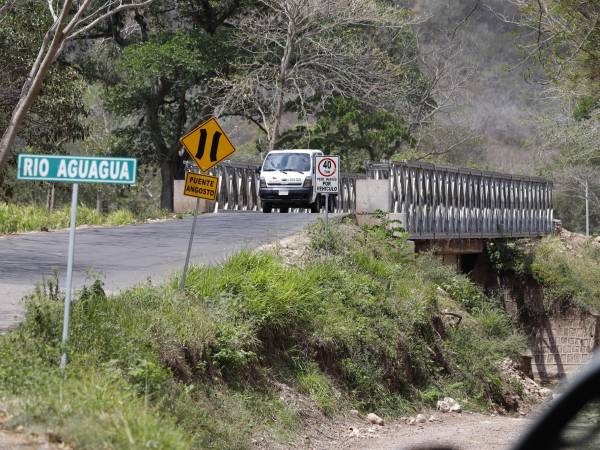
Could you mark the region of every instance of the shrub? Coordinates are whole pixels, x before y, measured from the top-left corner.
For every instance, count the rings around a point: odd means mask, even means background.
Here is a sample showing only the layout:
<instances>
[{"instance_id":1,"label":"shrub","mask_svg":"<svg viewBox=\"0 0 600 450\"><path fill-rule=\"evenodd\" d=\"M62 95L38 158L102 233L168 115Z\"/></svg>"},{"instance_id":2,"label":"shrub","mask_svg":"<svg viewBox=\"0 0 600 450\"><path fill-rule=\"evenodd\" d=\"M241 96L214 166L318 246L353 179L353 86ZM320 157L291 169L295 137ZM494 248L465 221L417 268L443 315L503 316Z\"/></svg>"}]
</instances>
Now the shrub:
<instances>
[{"instance_id":1,"label":"shrub","mask_svg":"<svg viewBox=\"0 0 600 450\"><path fill-rule=\"evenodd\" d=\"M13 233L31 231L38 231L44 228L49 229L57 229L68 228L70 224L70 210L68 206L51 211L35 205L23 205L0 203L0 233ZM105 215L99 213L94 209L84 206L79 206L77 210L77 225L120 225L136 223L150 217L159 217L169 215L164 211L154 211L137 218L130 210L120 209Z\"/></svg>"},{"instance_id":2,"label":"shrub","mask_svg":"<svg viewBox=\"0 0 600 450\"><path fill-rule=\"evenodd\" d=\"M137 221L135 216L128 210L120 209L113 212L109 213L106 219L106 223L110 225L122 225L135 223Z\"/></svg>"}]
</instances>

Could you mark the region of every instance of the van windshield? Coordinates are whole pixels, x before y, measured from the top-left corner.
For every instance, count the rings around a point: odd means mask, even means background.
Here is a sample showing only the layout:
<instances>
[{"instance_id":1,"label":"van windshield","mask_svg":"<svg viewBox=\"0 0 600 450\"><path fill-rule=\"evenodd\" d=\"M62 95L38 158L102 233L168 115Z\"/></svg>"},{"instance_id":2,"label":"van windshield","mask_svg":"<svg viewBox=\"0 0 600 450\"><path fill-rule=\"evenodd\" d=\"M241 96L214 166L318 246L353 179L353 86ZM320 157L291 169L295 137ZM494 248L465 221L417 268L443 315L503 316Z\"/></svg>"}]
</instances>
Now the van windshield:
<instances>
[{"instance_id":1,"label":"van windshield","mask_svg":"<svg viewBox=\"0 0 600 450\"><path fill-rule=\"evenodd\" d=\"M310 171L311 166L310 155L302 153L270 153L264 161L263 170L266 171L273 171L277 170L284 171L292 171L303 172Z\"/></svg>"}]
</instances>

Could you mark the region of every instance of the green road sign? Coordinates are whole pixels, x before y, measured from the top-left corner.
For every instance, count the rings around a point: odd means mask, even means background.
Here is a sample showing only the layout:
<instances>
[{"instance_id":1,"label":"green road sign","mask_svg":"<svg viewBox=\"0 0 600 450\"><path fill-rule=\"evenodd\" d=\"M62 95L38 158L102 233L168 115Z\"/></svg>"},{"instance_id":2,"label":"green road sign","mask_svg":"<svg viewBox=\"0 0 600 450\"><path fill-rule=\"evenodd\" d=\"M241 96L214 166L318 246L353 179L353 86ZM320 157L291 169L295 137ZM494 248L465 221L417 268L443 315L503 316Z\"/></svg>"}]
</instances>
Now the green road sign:
<instances>
[{"instance_id":1,"label":"green road sign","mask_svg":"<svg viewBox=\"0 0 600 450\"><path fill-rule=\"evenodd\" d=\"M21 180L32 180L61 182L88 183L124 184L134 185L136 181L137 165L137 159L133 158L92 157L74 156L40 155L19 154L18 159L18 167L17 178Z\"/></svg>"}]
</instances>

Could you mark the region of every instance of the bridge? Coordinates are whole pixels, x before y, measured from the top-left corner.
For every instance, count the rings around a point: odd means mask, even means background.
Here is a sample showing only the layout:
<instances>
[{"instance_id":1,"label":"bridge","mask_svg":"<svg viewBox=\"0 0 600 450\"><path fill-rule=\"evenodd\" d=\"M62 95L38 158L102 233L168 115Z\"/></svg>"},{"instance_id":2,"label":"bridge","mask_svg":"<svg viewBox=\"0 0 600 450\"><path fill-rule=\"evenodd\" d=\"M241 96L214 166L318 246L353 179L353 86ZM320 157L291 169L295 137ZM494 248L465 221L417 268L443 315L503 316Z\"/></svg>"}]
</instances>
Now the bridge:
<instances>
[{"instance_id":1,"label":"bridge","mask_svg":"<svg viewBox=\"0 0 600 450\"><path fill-rule=\"evenodd\" d=\"M379 196L389 196L389 202L384 201L383 211L400 214L401 221L411 240L424 241L530 237L551 234L553 229L552 183L542 178L436 165L425 163L384 161L386 162L366 162L366 174L342 173L340 191L335 204L336 213L356 212L357 196L366 195L361 189L368 191L378 186ZM228 162L215 167L212 174L220 178L220 190L213 210L259 211L261 207L258 193L259 179L256 169L257 165Z\"/></svg>"},{"instance_id":2,"label":"bridge","mask_svg":"<svg viewBox=\"0 0 600 450\"><path fill-rule=\"evenodd\" d=\"M389 180L392 199L391 212L404 214L404 226L411 239L426 239L507 238L538 236L550 234L553 229L552 183L540 177L512 175L486 171L441 166L425 163L401 162L369 163L367 167L368 178Z\"/></svg>"}]
</instances>

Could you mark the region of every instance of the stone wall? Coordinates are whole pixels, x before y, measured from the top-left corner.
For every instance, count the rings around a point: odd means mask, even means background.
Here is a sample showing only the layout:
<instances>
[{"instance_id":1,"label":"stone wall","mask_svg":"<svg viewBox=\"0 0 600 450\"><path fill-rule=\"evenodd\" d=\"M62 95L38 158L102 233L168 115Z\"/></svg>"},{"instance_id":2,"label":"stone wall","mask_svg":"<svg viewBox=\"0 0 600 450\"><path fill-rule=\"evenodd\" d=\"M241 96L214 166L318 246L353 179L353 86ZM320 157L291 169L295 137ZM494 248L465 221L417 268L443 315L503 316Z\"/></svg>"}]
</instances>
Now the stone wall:
<instances>
[{"instance_id":1,"label":"stone wall","mask_svg":"<svg viewBox=\"0 0 600 450\"><path fill-rule=\"evenodd\" d=\"M550 380L569 376L581 368L591 357L594 350L600 347L600 316L581 312L574 308L560 313L547 314L544 304L544 291L542 286L533 279L524 279L511 273L505 273L498 276L483 256L477 262L475 267L470 273L471 278L488 292L496 292L500 293L505 309L515 322L520 323L528 337L529 351L524 356L531 359L531 372L533 377L539 380Z\"/></svg>"},{"instance_id":2,"label":"stone wall","mask_svg":"<svg viewBox=\"0 0 600 450\"><path fill-rule=\"evenodd\" d=\"M541 327L535 329L530 340L533 373L535 378L544 379L560 378L572 374L579 369L591 358L593 350L598 347L598 338L599 318L590 314L582 314L573 312L560 317L546 318Z\"/></svg>"}]
</instances>

